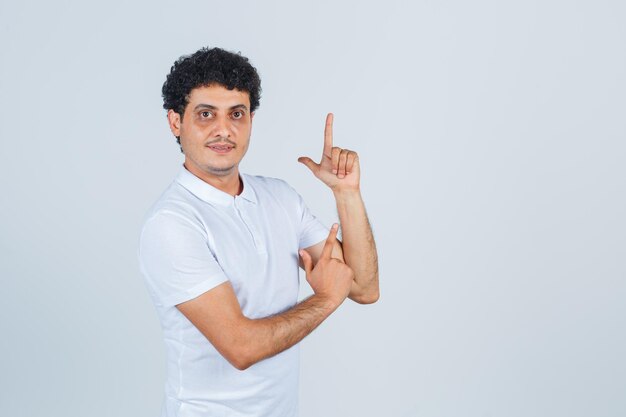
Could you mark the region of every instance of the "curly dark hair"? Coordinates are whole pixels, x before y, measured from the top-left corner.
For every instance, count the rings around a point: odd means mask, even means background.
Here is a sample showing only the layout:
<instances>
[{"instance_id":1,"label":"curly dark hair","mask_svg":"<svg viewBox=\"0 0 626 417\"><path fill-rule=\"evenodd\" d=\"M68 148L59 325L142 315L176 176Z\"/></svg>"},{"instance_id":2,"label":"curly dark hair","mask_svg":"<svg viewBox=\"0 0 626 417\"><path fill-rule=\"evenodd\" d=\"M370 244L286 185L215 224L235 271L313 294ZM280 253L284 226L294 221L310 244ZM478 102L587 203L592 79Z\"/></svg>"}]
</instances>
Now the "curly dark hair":
<instances>
[{"instance_id":1,"label":"curly dark hair","mask_svg":"<svg viewBox=\"0 0 626 417\"><path fill-rule=\"evenodd\" d=\"M250 112L256 111L260 103L261 87L260 78L256 70L249 62L247 58L238 53L230 52L220 48L209 48L205 47L190 55L182 56L173 64L162 88L163 108L167 110L172 109L182 117L189 100L189 95L194 88L218 84L230 89L236 89L248 93L250 100ZM180 145L180 138L176 137L179 145Z\"/></svg>"}]
</instances>

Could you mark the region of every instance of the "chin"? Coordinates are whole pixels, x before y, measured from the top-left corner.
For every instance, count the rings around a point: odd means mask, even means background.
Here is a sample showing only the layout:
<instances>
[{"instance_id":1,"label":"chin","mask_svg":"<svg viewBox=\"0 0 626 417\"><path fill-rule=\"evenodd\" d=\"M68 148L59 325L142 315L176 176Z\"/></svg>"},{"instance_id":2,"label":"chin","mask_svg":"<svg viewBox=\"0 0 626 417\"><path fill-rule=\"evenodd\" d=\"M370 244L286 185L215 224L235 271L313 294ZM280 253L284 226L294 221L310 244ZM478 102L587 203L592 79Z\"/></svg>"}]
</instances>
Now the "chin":
<instances>
[{"instance_id":1,"label":"chin","mask_svg":"<svg viewBox=\"0 0 626 417\"><path fill-rule=\"evenodd\" d=\"M211 166L207 167L207 171L214 175L219 176L226 176L231 174L235 171L236 167L234 164L233 166L227 167L219 167Z\"/></svg>"}]
</instances>

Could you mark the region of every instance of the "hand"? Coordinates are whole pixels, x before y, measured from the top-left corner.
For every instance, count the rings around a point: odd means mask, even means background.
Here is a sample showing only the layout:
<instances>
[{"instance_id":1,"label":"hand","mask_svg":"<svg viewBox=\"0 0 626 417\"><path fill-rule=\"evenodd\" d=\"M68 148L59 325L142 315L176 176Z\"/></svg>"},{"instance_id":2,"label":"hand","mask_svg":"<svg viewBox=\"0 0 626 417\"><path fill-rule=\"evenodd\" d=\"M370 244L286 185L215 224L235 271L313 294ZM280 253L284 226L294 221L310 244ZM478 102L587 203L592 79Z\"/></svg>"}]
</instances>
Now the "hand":
<instances>
[{"instance_id":1,"label":"hand","mask_svg":"<svg viewBox=\"0 0 626 417\"><path fill-rule=\"evenodd\" d=\"M324 245L318 262L314 268L312 259L308 252L304 250L300 250L300 254L306 274L306 278L316 295L323 297L330 301L334 309L337 307L345 300L349 293L354 279L354 272L348 265L337 259L331 257L332 251L336 241L338 225L334 224L331 228L329 235Z\"/></svg>"},{"instance_id":2,"label":"hand","mask_svg":"<svg viewBox=\"0 0 626 417\"><path fill-rule=\"evenodd\" d=\"M358 156L356 152L350 150L337 147L333 147L333 135L332 131L333 119L333 113L327 114L324 136L324 143L323 152L320 163L318 164L308 157L301 157L297 160L308 167L316 177L330 187L333 191L337 191L349 189L359 189L360 171Z\"/></svg>"}]
</instances>

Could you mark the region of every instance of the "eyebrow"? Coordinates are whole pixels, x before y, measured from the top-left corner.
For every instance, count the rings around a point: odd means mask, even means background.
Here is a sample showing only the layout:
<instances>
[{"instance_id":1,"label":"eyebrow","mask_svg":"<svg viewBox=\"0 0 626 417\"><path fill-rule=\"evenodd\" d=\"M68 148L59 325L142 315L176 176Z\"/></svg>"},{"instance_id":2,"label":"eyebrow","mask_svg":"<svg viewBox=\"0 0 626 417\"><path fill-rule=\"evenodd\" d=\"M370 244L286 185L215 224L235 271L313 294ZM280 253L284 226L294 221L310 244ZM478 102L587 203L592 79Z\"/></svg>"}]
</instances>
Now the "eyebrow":
<instances>
[{"instance_id":1,"label":"eyebrow","mask_svg":"<svg viewBox=\"0 0 626 417\"><path fill-rule=\"evenodd\" d=\"M219 109L215 106L209 104L201 103L197 105L196 105L194 109L194 111L196 111L202 108L206 108L212 110L217 110ZM246 108L248 107L243 104L238 104L233 106L232 106L228 109L231 110L240 109L249 110Z\"/></svg>"}]
</instances>

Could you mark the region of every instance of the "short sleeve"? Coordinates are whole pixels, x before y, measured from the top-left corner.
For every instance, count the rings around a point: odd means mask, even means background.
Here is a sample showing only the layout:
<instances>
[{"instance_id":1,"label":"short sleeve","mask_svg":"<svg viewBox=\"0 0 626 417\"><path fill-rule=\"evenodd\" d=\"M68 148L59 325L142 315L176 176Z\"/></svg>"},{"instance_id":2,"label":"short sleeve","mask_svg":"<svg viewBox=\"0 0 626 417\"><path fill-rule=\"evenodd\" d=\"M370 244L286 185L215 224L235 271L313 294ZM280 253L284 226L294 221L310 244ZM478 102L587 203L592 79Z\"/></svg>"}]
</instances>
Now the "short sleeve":
<instances>
[{"instance_id":1,"label":"short sleeve","mask_svg":"<svg viewBox=\"0 0 626 417\"><path fill-rule=\"evenodd\" d=\"M329 231L310 211L306 205L302 197L296 192L298 199L298 211L300 215L298 231L299 241L299 249L303 249L314 245L322 241L327 238Z\"/></svg>"},{"instance_id":2,"label":"short sleeve","mask_svg":"<svg viewBox=\"0 0 626 417\"><path fill-rule=\"evenodd\" d=\"M206 233L202 225L177 213L161 211L150 217L145 223L140 237L139 250L139 260L140 266L150 292L156 303L168 307L176 305L194 298L228 280L209 248Z\"/></svg>"}]
</instances>

